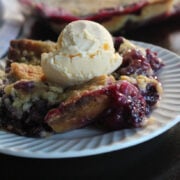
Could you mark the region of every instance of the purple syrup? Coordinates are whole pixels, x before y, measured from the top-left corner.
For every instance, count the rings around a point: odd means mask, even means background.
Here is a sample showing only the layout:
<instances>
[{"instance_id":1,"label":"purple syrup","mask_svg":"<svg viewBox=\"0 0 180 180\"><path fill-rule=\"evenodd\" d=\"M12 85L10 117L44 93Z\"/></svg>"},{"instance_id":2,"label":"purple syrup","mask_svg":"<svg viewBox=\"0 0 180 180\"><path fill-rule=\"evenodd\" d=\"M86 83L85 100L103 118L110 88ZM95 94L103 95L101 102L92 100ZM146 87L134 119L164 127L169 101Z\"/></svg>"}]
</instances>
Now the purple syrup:
<instances>
[{"instance_id":1,"label":"purple syrup","mask_svg":"<svg viewBox=\"0 0 180 180\"><path fill-rule=\"evenodd\" d=\"M119 49L121 44L123 43L123 39L120 35L119 37L115 37L114 40L114 47L116 52L118 52Z\"/></svg>"},{"instance_id":2,"label":"purple syrup","mask_svg":"<svg viewBox=\"0 0 180 180\"><path fill-rule=\"evenodd\" d=\"M14 88L20 90L27 92L31 91L35 86L34 81L23 81L19 82L15 84L14 83Z\"/></svg>"},{"instance_id":3,"label":"purple syrup","mask_svg":"<svg viewBox=\"0 0 180 180\"><path fill-rule=\"evenodd\" d=\"M128 51L124 54L123 55L123 62L120 69L118 71L119 74L122 75L133 75L131 74L140 75L145 75L149 76L153 75L153 72L151 66L147 61L145 56L143 55L141 51L134 49L130 50L132 51Z\"/></svg>"}]
</instances>

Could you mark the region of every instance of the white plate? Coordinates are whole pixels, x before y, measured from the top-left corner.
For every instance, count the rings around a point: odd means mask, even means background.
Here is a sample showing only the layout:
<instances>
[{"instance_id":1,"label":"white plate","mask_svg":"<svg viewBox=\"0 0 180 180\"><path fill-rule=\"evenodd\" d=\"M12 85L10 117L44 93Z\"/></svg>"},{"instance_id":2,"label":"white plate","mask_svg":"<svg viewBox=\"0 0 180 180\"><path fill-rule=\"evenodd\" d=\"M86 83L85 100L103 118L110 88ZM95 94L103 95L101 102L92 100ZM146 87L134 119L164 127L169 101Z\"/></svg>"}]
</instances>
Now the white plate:
<instances>
[{"instance_id":1,"label":"white plate","mask_svg":"<svg viewBox=\"0 0 180 180\"><path fill-rule=\"evenodd\" d=\"M2 12L1 10L0 17L0 57L4 56L8 49L10 40L17 38L17 37L19 34L24 20L19 4L14 0L2 0L0 9L4 10Z\"/></svg>"},{"instance_id":2,"label":"white plate","mask_svg":"<svg viewBox=\"0 0 180 180\"><path fill-rule=\"evenodd\" d=\"M137 129L133 129L117 131L107 133L96 129L91 127L75 130L67 133L55 135L51 137L43 139L28 138L26 137L18 136L14 134L2 131L0 131L0 152L7 154L25 157L44 158L62 158L77 157L93 155L122 149L133 146L138 144L149 140L161 134L180 122L180 57L173 53L160 47L144 43L138 42L134 42L137 44L145 48L149 48L153 51L158 52L158 56L163 59L165 65L159 77L163 85L164 91L163 95L158 108L153 111L152 116L155 120L155 121L144 128Z\"/></svg>"}]
</instances>

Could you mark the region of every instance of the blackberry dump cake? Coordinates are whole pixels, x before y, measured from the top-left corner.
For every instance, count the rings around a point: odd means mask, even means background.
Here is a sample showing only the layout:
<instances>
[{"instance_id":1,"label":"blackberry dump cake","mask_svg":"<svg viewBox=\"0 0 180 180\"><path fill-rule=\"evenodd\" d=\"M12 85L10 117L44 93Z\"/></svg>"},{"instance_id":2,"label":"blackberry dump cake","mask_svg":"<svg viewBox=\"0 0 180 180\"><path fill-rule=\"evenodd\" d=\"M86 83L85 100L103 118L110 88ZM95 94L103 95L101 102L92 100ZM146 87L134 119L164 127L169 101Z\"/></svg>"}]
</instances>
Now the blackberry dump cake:
<instances>
[{"instance_id":1,"label":"blackberry dump cake","mask_svg":"<svg viewBox=\"0 0 180 180\"><path fill-rule=\"evenodd\" d=\"M156 54L149 49L145 49L137 46L128 40L122 37L112 38L105 28L94 22L81 20L70 23L63 31L60 35L57 42L39 41L26 39L18 40L13 40L10 45L6 67L7 69L1 77L2 81L0 97L0 127L6 130L20 135L38 137L42 137L57 133L61 133L92 124L97 128L100 127L107 130L117 130L127 128L132 128L143 127L147 124L150 113L156 106L160 98L162 91L161 83L158 80L157 75L163 64Z\"/></svg>"}]
</instances>

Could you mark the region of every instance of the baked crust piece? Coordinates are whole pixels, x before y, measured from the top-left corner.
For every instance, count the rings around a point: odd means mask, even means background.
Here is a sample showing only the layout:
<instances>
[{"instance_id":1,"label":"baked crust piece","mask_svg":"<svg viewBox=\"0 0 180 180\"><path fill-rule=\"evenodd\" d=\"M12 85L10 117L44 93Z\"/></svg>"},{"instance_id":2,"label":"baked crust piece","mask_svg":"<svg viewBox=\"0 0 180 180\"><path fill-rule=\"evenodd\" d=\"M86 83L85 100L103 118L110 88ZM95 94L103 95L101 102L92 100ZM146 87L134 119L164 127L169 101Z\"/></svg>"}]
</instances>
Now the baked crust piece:
<instances>
[{"instance_id":1,"label":"baked crust piece","mask_svg":"<svg viewBox=\"0 0 180 180\"><path fill-rule=\"evenodd\" d=\"M14 76L17 80L24 79L28 80L41 81L45 80L45 76L43 72L42 67L37 65L38 66L32 65L28 65L24 63L12 63L11 66L11 73L10 71L11 76Z\"/></svg>"},{"instance_id":2,"label":"baked crust piece","mask_svg":"<svg viewBox=\"0 0 180 180\"><path fill-rule=\"evenodd\" d=\"M10 47L8 53L8 59L17 62L21 62L34 65L40 65L41 54L45 52L52 52L56 50L57 46L58 45L54 42L50 41L44 41L25 39L21 39L17 40L12 40L10 43Z\"/></svg>"},{"instance_id":3,"label":"baked crust piece","mask_svg":"<svg viewBox=\"0 0 180 180\"><path fill-rule=\"evenodd\" d=\"M102 90L111 84L115 82L115 79L111 76L104 75L99 77L94 78L87 83L77 86L67 92L68 96L67 95L68 98L57 108L53 109L49 112L45 118L45 120L52 129L56 132L63 132L74 129L82 127L89 124L93 122L97 116L101 114L109 105L110 99L105 93L102 93Z\"/></svg>"}]
</instances>

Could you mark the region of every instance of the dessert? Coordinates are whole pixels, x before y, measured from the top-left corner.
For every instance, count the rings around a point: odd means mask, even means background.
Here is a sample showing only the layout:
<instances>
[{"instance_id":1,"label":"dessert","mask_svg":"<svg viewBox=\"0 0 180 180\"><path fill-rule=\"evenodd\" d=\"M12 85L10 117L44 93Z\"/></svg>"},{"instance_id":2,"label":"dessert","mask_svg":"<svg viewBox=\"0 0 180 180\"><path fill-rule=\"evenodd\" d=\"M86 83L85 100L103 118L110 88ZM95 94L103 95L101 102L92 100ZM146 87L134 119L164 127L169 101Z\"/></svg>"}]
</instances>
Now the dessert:
<instances>
[{"instance_id":1,"label":"dessert","mask_svg":"<svg viewBox=\"0 0 180 180\"><path fill-rule=\"evenodd\" d=\"M62 32L56 42L41 41L22 39L24 40L13 40L10 45L10 49L8 55L9 58L6 65L6 71L1 75L2 82L0 94L0 126L1 128L20 135L38 137L44 137L56 133L61 133L93 124L95 128L102 128L108 131L129 128L144 127L147 123L148 117L159 101L162 91L161 83L158 80L157 75L163 64L155 52L139 47L122 37L112 38L104 28L91 21L83 21L71 22ZM113 61L107 69L99 74L94 73L90 78L84 78L83 81L79 81L79 76L74 79L66 78L67 83L61 75L62 71L57 70L56 75L49 75L49 73L55 73L46 71L47 67L44 63L50 62L51 58L58 57L58 61L65 60L68 62L74 61L74 65L77 60L84 61L89 60L89 53L93 53L97 51L101 53L101 65L107 67L106 61ZM85 67L84 63L75 70L75 74L84 69L88 72L88 62ZM59 63L58 68L63 66L63 69L67 68L73 74L73 68L69 65ZM82 53L74 59L69 56L78 53ZM90 39L84 38L84 35L90 31L89 35ZM54 63L51 68L49 63L50 69L54 71ZM98 34L97 30L102 33L105 37ZM96 68L96 62L92 67ZM66 35L70 30L69 37ZM91 40L95 41L94 45ZM114 65L113 60L116 60ZM24 57L24 50L26 56Z\"/></svg>"},{"instance_id":2,"label":"dessert","mask_svg":"<svg viewBox=\"0 0 180 180\"><path fill-rule=\"evenodd\" d=\"M112 1L104 0L99 1L95 0L64 0L56 1L58 0L51 1L45 0L47 1L33 0L20 0L20 2L29 8L30 7L32 11L36 16L44 19L51 24L54 30L59 33L64 27L64 26L73 21L78 20L90 20L98 22L105 26L109 31L113 33L119 31L123 32L124 30L128 30L133 28L147 24L153 21L159 21L168 18L173 12L174 14L174 9L180 9L175 0L114 0L110 0Z\"/></svg>"}]
</instances>

